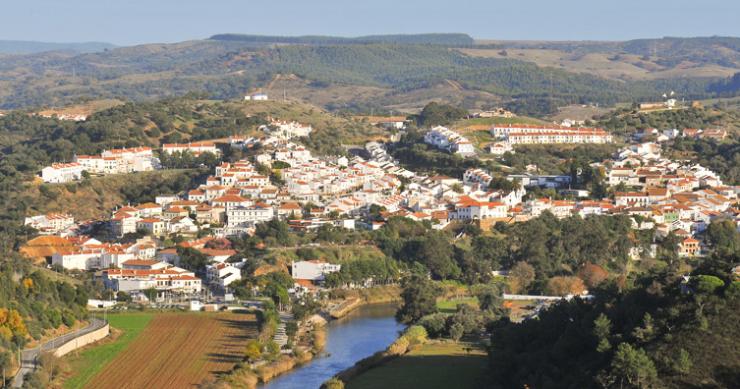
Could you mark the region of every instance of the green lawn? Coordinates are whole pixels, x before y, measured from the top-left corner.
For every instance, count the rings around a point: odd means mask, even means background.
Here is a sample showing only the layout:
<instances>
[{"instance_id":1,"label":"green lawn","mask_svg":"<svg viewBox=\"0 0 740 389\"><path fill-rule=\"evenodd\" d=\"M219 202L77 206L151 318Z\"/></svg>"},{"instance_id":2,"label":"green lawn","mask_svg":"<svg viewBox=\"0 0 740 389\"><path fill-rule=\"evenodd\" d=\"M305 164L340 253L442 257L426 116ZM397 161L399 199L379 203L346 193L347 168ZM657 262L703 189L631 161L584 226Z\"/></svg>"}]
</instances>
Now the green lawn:
<instances>
[{"instance_id":1,"label":"green lawn","mask_svg":"<svg viewBox=\"0 0 740 389\"><path fill-rule=\"evenodd\" d=\"M99 346L89 347L78 353L72 353L69 357L69 364L73 375L64 381L64 388L81 388L91 379L103 369L117 354L125 349L142 331L153 317L153 313L125 313L123 314L114 314L108 315L108 319L111 326L123 332L115 341L109 342Z\"/></svg>"},{"instance_id":2,"label":"green lawn","mask_svg":"<svg viewBox=\"0 0 740 389\"><path fill-rule=\"evenodd\" d=\"M518 116L511 118L496 117L486 118L482 118L462 119L455 122L452 126L454 128L475 125L483 125L506 124L531 124L540 125L547 124L548 122L540 119L524 116Z\"/></svg>"},{"instance_id":3,"label":"green lawn","mask_svg":"<svg viewBox=\"0 0 740 389\"><path fill-rule=\"evenodd\" d=\"M346 384L347 389L403 388L444 389L452 388L469 389L486 387L488 358L484 351L476 348L467 343L444 342L427 344L420 348L359 375ZM473 350L466 350L469 346Z\"/></svg>"},{"instance_id":4,"label":"green lawn","mask_svg":"<svg viewBox=\"0 0 740 389\"><path fill-rule=\"evenodd\" d=\"M437 308L439 312L446 313L452 313L456 312L458 304L467 304L473 306L477 306L478 302L476 297L465 297L460 299L440 300L437 301Z\"/></svg>"}]
</instances>

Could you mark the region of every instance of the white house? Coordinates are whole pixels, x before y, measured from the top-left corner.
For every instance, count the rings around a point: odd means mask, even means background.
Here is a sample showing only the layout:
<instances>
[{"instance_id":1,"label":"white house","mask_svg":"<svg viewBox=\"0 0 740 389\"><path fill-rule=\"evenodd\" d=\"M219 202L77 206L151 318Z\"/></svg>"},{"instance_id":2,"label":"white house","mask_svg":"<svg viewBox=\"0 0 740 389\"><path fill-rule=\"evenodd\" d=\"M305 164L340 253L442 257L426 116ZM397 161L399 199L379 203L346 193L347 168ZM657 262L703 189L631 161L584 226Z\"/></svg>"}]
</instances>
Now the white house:
<instances>
[{"instance_id":1,"label":"white house","mask_svg":"<svg viewBox=\"0 0 740 389\"><path fill-rule=\"evenodd\" d=\"M62 250L55 252L52 256L52 265L57 265L69 270L89 270L99 268L101 267L101 258L103 255L103 251L98 249L73 248L68 250Z\"/></svg>"},{"instance_id":2,"label":"white house","mask_svg":"<svg viewBox=\"0 0 740 389\"><path fill-rule=\"evenodd\" d=\"M615 195L615 202L617 206L638 206L642 207L646 206L650 203L650 199L647 193L637 192L616 192Z\"/></svg>"},{"instance_id":3,"label":"white house","mask_svg":"<svg viewBox=\"0 0 740 389\"><path fill-rule=\"evenodd\" d=\"M475 200L467 196L462 196L455 205L455 212L451 215L453 218L465 220L476 220L492 218L505 218L507 215L508 207L503 202L483 202Z\"/></svg>"},{"instance_id":4,"label":"white house","mask_svg":"<svg viewBox=\"0 0 740 389\"><path fill-rule=\"evenodd\" d=\"M241 279L241 269L232 263L219 263L212 265L208 265L206 268L208 280L212 283L215 283L224 288L231 284L233 282Z\"/></svg>"},{"instance_id":5,"label":"white house","mask_svg":"<svg viewBox=\"0 0 740 389\"><path fill-rule=\"evenodd\" d=\"M256 205L253 207L238 207L229 209L226 211L227 223L230 226L238 226L246 224L250 224L267 221L271 220L274 216L274 211L273 207L269 206Z\"/></svg>"},{"instance_id":6,"label":"white house","mask_svg":"<svg viewBox=\"0 0 740 389\"><path fill-rule=\"evenodd\" d=\"M55 163L42 169L41 176L42 180L47 183L65 183L81 179L84 168L81 164L74 162L69 163Z\"/></svg>"},{"instance_id":7,"label":"white house","mask_svg":"<svg viewBox=\"0 0 740 389\"><path fill-rule=\"evenodd\" d=\"M73 226L74 226L74 219L70 214L54 213L49 213L49 214L34 216L25 218L24 225L29 226L37 230L42 234L55 234Z\"/></svg>"},{"instance_id":8,"label":"white house","mask_svg":"<svg viewBox=\"0 0 740 389\"><path fill-rule=\"evenodd\" d=\"M432 145L435 147L446 150L452 153L460 154L464 156L476 154L474 148L470 141L456 132L442 126L437 126L428 131L425 135L424 139L425 143Z\"/></svg>"},{"instance_id":9,"label":"white house","mask_svg":"<svg viewBox=\"0 0 740 389\"><path fill-rule=\"evenodd\" d=\"M310 260L308 261L303 261L293 262L291 265L291 274L294 279L298 279L316 281L323 281L326 275L335 272L341 271L341 265L337 264L332 264L318 260Z\"/></svg>"},{"instance_id":10,"label":"white house","mask_svg":"<svg viewBox=\"0 0 740 389\"><path fill-rule=\"evenodd\" d=\"M263 93L256 93L249 95L245 95L244 98L245 101L266 101L269 99L267 94Z\"/></svg>"}]
</instances>

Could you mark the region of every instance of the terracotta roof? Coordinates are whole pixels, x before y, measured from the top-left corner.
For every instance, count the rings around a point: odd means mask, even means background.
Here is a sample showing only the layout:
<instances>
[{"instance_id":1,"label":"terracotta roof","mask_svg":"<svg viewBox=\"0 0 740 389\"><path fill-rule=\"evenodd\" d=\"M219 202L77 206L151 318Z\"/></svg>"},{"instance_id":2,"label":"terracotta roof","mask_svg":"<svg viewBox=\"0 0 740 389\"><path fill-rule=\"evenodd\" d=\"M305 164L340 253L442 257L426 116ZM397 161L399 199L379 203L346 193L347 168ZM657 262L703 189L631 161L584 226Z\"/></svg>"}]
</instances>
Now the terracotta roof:
<instances>
[{"instance_id":1,"label":"terracotta roof","mask_svg":"<svg viewBox=\"0 0 740 389\"><path fill-rule=\"evenodd\" d=\"M159 263L162 261L154 260L145 260L131 259L133 260L128 260L122 263L122 265L127 266L151 266Z\"/></svg>"},{"instance_id":2,"label":"terracotta roof","mask_svg":"<svg viewBox=\"0 0 740 389\"><path fill-rule=\"evenodd\" d=\"M227 195L221 196L212 200L212 202L225 202L223 203L232 202L245 202L249 200L237 195L229 194L231 195Z\"/></svg>"}]
</instances>

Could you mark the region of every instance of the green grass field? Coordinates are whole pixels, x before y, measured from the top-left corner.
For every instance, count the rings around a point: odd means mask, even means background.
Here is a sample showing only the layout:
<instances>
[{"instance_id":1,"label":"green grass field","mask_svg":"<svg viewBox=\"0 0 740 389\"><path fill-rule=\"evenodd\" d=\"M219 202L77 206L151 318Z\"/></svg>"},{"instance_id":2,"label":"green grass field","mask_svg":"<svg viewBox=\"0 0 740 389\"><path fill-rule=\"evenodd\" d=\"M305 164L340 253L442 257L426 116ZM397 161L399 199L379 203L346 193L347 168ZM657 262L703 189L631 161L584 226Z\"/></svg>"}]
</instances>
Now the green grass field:
<instances>
[{"instance_id":1,"label":"green grass field","mask_svg":"<svg viewBox=\"0 0 740 389\"><path fill-rule=\"evenodd\" d=\"M452 127L459 128L467 126L480 125L509 124L533 124L538 125L547 124L548 122L536 118L524 116L516 116L518 117L506 118L500 117L482 118L462 119L453 123Z\"/></svg>"},{"instance_id":2,"label":"green grass field","mask_svg":"<svg viewBox=\"0 0 740 389\"><path fill-rule=\"evenodd\" d=\"M465 298L445 300L437 300L437 307L440 313L452 313L456 312L458 304L467 304L473 306L477 306L478 304L477 298L473 297L465 297Z\"/></svg>"},{"instance_id":3,"label":"green grass field","mask_svg":"<svg viewBox=\"0 0 740 389\"><path fill-rule=\"evenodd\" d=\"M108 316L109 324L114 328L122 331L122 334L114 341L97 346L84 349L80 352L71 354L69 361L70 370L74 374L64 381L63 387L70 389L83 387L86 383L102 370L116 355L127 347L146 327L154 315L151 313L128 313L124 314L113 314Z\"/></svg>"},{"instance_id":4,"label":"green grass field","mask_svg":"<svg viewBox=\"0 0 740 389\"><path fill-rule=\"evenodd\" d=\"M445 389L450 388L468 389L485 387L488 360L485 351L466 343L443 342L427 344L420 348L359 375L346 384L347 389L403 388Z\"/></svg>"}]
</instances>

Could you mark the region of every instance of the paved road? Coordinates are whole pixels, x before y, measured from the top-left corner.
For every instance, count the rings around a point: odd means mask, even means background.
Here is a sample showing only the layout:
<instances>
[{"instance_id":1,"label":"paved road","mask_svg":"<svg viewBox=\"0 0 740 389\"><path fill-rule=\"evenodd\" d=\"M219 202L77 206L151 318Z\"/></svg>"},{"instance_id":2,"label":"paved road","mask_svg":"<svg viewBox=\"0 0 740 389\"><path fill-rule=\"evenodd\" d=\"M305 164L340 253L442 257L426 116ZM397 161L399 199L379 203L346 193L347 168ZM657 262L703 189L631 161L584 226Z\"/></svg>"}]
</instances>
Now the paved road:
<instances>
[{"instance_id":1,"label":"paved road","mask_svg":"<svg viewBox=\"0 0 740 389\"><path fill-rule=\"evenodd\" d=\"M81 329L50 340L40 346L33 348L23 350L21 354L21 367L12 382L12 387L22 387L24 380L24 376L34 370L36 366L36 359L41 352L51 351L72 340L78 337L99 329L106 325L107 321L97 318L92 318L87 327Z\"/></svg>"}]
</instances>

